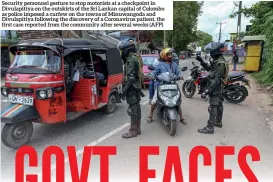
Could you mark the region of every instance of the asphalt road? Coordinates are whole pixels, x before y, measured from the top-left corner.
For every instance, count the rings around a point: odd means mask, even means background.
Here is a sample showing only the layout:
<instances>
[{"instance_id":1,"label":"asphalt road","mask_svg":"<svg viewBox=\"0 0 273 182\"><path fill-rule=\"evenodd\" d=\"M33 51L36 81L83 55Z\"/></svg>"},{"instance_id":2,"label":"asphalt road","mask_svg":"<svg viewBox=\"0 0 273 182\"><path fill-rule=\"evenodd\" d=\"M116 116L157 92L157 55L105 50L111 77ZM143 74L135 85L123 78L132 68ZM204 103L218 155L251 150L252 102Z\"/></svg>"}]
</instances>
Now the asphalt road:
<instances>
[{"instance_id":1,"label":"asphalt road","mask_svg":"<svg viewBox=\"0 0 273 182\"><path fill-rule=\"evenodd\" d=\"M148 180L151 181L162 181L163 174L165 163L167 146L179 146L184 180L188 182L189 170L189 152L196 146L203 145L210 149L212 156L212 167L203 167L202 157L200 158L199 169L199 178L202 181L214 181L215 171L215 146L235 146L235 155L225 157L225 168L232 169L233 181L247 181L240 169L237 160L239 150L246 145L252 145L258 148L261 156L261 162L252 162L249 156L247 160L251 168L260 181L266 181L273 178L273 147L272 143L273 137L273 133L260 116L256 104L255 93L250 93L249 97L242 103L237 105L224 102L224 115L223 119L224 127L221 129L215 128L215 135L203 135L198 133L197 129L205 126L208 118L208 104L196 94L192 99L183 98L182 108L185 120L189 123L185 126L179 123L176 136L172 137L168 135L163 127L158 121L158 117L154 114L156 121L150 124L146 122L149 110L148 99L148 91L145 90L146 97L141 101L142 117L142 136L127 140L121 137L122 133L128 131L129 118L127 114L127 105L124 103L118 105L116 112L111 115L105 115L99 111L91 112L86 114L72 122L54 125L49 125L35 124L32 138L29 144L35 148L38 154L39 160L39 165L41 165L41 157L44 150L47 146L54 145L61 147L67 158L67 151L66 147L73 145L77 148L78 165L81 165L83 147L87 145L113 146L117 146L117 156L110 156L110 181L128 181L132 182L139 181L139 146L146 146L153 145L160 146L160 155L149 157L149 168L156 169L156 180ZM14 181L14 161L16 150L10 149L1 144L1 168L2 176L1 181L7 182ZM94 155L91 160L91 165L89 173L89 181L99 181L100 168L99 157ZM188 70L192 67L191 63L194 59L180 60L180 67L187 66ZM25 170L34 173L39 173L42 168L26 168ZM70 175L69 164L66 160L66 177ZM185 80L189 75L189 71L186 71L184 75ZM51 164L55 165L55 159L53 156ZM2 103L2 108L8 103ZM0 100L6 100L2 96ZM68 177L66 181L70 181Z\"/></svg>"}]
</instances>

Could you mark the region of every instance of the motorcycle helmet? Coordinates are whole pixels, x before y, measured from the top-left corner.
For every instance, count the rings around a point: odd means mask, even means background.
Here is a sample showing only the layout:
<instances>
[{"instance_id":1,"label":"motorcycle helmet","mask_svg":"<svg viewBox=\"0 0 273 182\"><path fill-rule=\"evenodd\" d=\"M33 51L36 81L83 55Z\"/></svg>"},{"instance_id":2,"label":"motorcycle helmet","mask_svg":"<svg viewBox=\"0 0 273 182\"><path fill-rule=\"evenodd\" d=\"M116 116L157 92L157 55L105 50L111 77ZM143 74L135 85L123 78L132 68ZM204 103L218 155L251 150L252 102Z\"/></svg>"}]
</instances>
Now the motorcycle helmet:
<instances>
[{"instance_id":1,"label":"motorcycle helmet","mask_svg":"<svg viewBox=\"0 0 273 182\"><path fill-rule=\"evenodd\" d=\"M209 51L210 53L211 58L213 58L213 60L216 60L223 54L224 50L224 44L219 42L212 42L208 44L207 44L204 49L205 51Z\"/></svg>"},{"instance_id":2,"label":"motorcycle helmet","mask_svg":"<svg viewBox=\"0 0 273 182\"><path fill-rule=\"evenodd\" d=\"M132 52L136 53L137 51L136 46L134 40L130 39L124 41L122 41L118 44L117 48L120 50L122 59L123 59L124 63L126 62L126 57L128 57L129 53Z\"/></svg>"},{"instance_id":3,"label":"motorcycle helmet","mask_svg":"<svg viewBox=\"0 0 273 182\"><path fill-rule=\"evenodd\" d=\"M171 62L172 60L172 54L174 51L174 49L170 48L165 48L160 52L160 56L162 60Z\"/></svg>"}]
</instances>

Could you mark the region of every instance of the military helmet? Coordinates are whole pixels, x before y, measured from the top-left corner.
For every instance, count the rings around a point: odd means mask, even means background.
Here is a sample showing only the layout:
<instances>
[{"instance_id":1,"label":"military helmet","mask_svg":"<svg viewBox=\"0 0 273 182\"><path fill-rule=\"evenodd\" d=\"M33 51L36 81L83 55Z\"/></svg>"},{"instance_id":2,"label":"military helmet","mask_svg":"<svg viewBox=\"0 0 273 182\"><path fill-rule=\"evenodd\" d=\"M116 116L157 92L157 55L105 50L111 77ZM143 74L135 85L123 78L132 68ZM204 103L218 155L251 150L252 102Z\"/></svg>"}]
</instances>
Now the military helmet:
<instances>
[{"instance_id":1,"label":"military helmet","mask_svg":"<svg viewBox=\"0 0 273 182\"><path fill-rule=\"evenodd\" d=\"M212 58L214 59L218 57L223 54L224 50L224 44L219 42L210 42L210 43L206 45L204 49L205 51L209 51Z\"/></svg>"},{"instance_id":2,"label":"military helmet","mask_svg":"<svg viewBox=\"0 0 273 182\"><path fill-rule=\"evenodd\" d=\"M134 40L132 39L127 39L129 40L120 41L117 47L121 52L121 54L127 56L129 52L137 52L136 46Z\"/></svg>"},{"instance_id":3,"label":"military helmet","mask_svg":"<svg viewBox=\"0 0 273 182\"><path fill-rule=\"evenodd\" d=\"M164 48L160 53L160 55L161 59L166 60L164 61L169 60L169 61L172 60L172 54L174 51L174 49L172 48Z\"/></svg>"}]
</instances>

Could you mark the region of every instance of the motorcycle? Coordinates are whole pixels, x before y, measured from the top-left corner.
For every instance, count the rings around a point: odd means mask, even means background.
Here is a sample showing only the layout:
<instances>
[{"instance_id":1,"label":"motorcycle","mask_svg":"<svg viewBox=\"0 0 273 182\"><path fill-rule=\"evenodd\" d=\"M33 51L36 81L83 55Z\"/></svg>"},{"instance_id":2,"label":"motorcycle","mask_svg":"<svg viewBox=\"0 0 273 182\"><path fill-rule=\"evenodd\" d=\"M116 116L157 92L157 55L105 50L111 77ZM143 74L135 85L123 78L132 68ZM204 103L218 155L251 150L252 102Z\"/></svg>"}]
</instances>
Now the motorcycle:
<instances>
[{"instance_id":1,"label":"motorcycle","mask_svg":"<svg viewBox=\"0 0 273 182\"><path fill-rule=\"evenodd\" d=\"M250 89L250 85L249 81L245 77L245 73L233 71L228 74L228 80L224 87L223 95L225 100L231 103L237 104L243 102L246 98L248 95L248 91L246 87L243 85L247 85ZM185 97L190 98L195 94L196 90L196 85L198 88L198 94L202 94L205 91L208 84L209 80L208 78L209 74L204 68L200 69L199 70L200 67L196 65L193 61L192 64L194 67L190 70L192 72L191 73L188 79L184 82L182 87L182 91ZM240 80L242 84L238 83Z\"/></svg>"},{"instance_id":2,"label":"motorcycle","mask_svg":"<svg viewBox=\"0 0 273 182\"><path fill-rule=\"evenodd\" d=\"M157 94L156 111L158 115L162 118L161 121L165 127L167 131L170 136L174 136L176 134L177 126L177 120L179 109L181 102L181 94L179 88L179 87L176 82L176 81L180 79L180 78L171 73L167 72L163 73L159 74L161 75L156 76L156 79L159 83L157 87ZM156 68L152 66L147 66L149 70L153 70ZM187 67L183 67L182 70L183 71L187 70Z\"/></svg>"}]
</instances>

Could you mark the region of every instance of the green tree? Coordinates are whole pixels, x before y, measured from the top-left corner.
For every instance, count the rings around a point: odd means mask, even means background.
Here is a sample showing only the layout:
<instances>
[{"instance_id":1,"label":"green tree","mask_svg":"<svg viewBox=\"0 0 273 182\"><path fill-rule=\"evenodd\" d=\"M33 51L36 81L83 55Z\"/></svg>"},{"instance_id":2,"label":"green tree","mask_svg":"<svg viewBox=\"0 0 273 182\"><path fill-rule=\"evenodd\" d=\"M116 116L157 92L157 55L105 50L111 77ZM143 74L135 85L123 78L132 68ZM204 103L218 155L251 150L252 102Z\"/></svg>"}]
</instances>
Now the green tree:
<instances>
[{"instance_id":1,"label":"green tree","mask_svg":"<svg viewBox=\"0 0 273 182\"><path fill-rule=\"evenodd\" d=\"M201 8L203 4L203 2L190 1L174 1L173 4L173 30L167 32L166 41L167 39L168 44L175 48L176 52L179 52L186 49L188 44L193 41L197 40L197 30L198 16L202 14Z\"/></svg>"},{"instance_id":2,"label":"green tree","mask_svg":"<svg viewBox=\"0 0 273 182\"><path fill-rule=\"evenodd\" d=\"M205 32L198 30L197 33L198 42L198 46L201 46L202 48L202 49L209 43L213 41L213 39L212 35L209 34Z\"/></svg>"},{"instance_id":3,"label":"green tree","mask_svg":"<svg viewBox=\"0 0 273 182\"><path fill-rule=\"evenodd\" d=\"M201 9L203 2L189 1L174 1L173 4L173 30L164 32L166 33L166 41L168 45L175 48L176 52L179 52L186 49L189 43L197 40L197 30L198 16L202 14ZM164 35L163 31L159 30L155 32L155 37L154 42L158 45L163 45L163 39Z\"/></svg>"},{"instance_id":4,"label":"green tree","mask_svg":"<svg viewBox=\"0 0 273 182\"><path fill-rule=\"evenodd\" d=\"M256 75L256 77L261 83L268 84L272 84L273 82L273 33L272 35L273 29L273 1L260 1L253 5L252 7L248 8L244 8L239 12L239 11L234 13L231 17L235 17L238 13L242 13L247 17L251 17L253 18L251 21L252 25L250 29L250 31L246 32L245 35L264 35L266 36L265 45L265 61L262 67L262 68L261 72Z\"/></svg>"}]
</instances>

